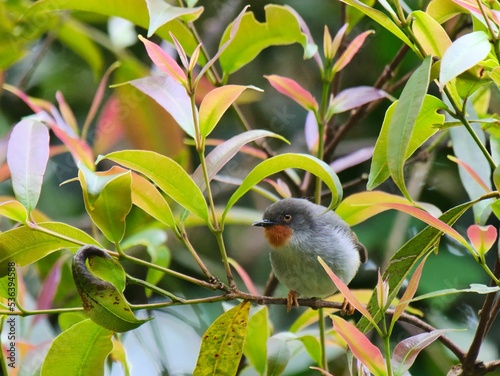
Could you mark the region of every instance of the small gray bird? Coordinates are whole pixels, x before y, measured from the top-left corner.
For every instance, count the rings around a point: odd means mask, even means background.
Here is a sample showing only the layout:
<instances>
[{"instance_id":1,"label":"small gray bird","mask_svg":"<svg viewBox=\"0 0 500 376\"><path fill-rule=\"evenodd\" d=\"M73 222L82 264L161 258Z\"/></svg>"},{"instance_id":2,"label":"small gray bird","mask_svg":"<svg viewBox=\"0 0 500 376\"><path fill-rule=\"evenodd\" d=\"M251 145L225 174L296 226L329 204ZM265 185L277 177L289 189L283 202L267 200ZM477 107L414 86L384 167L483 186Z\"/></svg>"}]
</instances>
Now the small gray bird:
<instances>
[{"instance_id":1,"label":"small gray bird","mask_svg":"<svg viewBox=\"0 0 500 376\"><path fill-rule=\"evenodd\" d=\"M318 261L319 255L324 261L343 282L347 284L353 279L361 263L367 262L367 249L360 243L352 230L336 213L323 206L312 203L305 199L288 198L275 203L267 208L261 221L255 222L254 226L264 227L266 237L272 248L270 255L272 268L278 280L289 289L287 300L287 309L290 310L292 305L298 306L297 295L308 297L324 298L332 295L338 290Z\"/></svg>"}]
</instances>

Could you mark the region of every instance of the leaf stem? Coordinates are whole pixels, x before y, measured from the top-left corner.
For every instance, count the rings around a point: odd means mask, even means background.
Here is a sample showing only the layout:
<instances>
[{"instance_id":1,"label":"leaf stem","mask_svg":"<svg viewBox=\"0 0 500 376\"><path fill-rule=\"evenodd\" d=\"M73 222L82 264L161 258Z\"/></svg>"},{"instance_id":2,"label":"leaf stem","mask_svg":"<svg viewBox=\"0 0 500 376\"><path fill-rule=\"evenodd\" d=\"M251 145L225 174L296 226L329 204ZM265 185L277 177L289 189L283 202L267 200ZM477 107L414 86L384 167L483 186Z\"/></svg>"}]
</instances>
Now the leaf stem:
<instances>
[{"instance_id":1,"label":"leaf stem","mask_svg":"<svg viewBox=\"0 0 500 376\"><path fill-rule=\"evenodd\" d=\"M204 281L184 274L149 262L126 254L120 247L116 247L121 258L146 267L155 269L167 274L194 284L211 290L215 290L220 287L216 284Z\"/></svg>"},{"instance_id":2,"label":"leaf stem","mask_svg":"<svg viewBox=\"0 0 500 376\"><path fill-rule=\"evenodd\" d=\"M183 225L179 230L180 230L178 237L188 250L191 254L200 268L201 270L209 280L213 278L213 275L211 274L190 242L184 227Z\"/></svg>"},{"instance_id":3,"label":"leaf stem","mask_svg":"<svg viewBox=\"0 0 500 376\"><path fill-rule=\"evenodd\" d=\"M328 372L328 364L326 350L325 326L324 319L324 309L319 307L318 312L318 318L319 330L320 338L321 358L321 362L320 367L324 370Z\"/></svg>"},{"instance_id":4,"label":"leaf stem","mask_svg":"<svg viewBox=\"0 0 500 376\"><path fill-rule=\"evenodd\" d=\"M165 296L169 298L173 301L175 301L183 304L186 300L175 295L167 291L147 282L143 280L133 277L128 274L126 275L127 281L127 282L133 284L141 286L149 289L161 295Z\"/></svg>"},{"instance_id":5,"label":"leaf stem","mask_svg":"<svg viewBox=\"0 0 500 376\"><path fill-rule=\"evenodd\" d=\"M236 285L234 279L232 275L231 269L228 258L227 254L223 237L222 230L217 230L213 232L218 244L222 259L223 264L225 269L228 282L228 285L230 289L235 289Z\"/></svg>"}]
</instances>

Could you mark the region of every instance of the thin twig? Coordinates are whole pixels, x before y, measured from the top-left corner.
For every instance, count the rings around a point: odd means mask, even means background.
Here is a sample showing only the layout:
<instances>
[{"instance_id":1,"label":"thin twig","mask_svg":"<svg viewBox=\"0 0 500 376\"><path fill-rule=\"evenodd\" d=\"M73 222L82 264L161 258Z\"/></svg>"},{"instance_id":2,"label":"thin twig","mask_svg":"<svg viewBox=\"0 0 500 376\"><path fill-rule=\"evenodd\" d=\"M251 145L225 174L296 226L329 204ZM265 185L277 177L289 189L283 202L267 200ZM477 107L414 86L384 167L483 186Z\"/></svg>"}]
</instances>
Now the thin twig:
<instances>
[{"instance_id":1,"label":"thin twig","mask_svg":"<svg viewBox=\"0 0 500 376\"><path fill-rule=\"evenodd\" d=\"M473 371L475 368L480 349L485 338L491 326L492 322L498 313L498 301L495 302L497 293L490 293L492 294L487 294L481 310L479 312L479 322L474 337L467 353L462 363L462 368L464 372ZM495 270L494 272L497 277L500 272L500 266L497 260L495 266ZM497 285L492 282L491 285ZM495 312L495 306L497 310Z\"/></svg>"},{"instance_id":2,"label":"thin twig","mask_svg":"<svg viewBox=\"0 0 500 376\"><path fill-rule=\"evenodd\" d=\"M327 163L332 160L336 148L342 139L346 132L371 112L382 100L378 100L365 105L364 105L353 111L351 115L347 121L337 129L329 128L327 130L327 141L324 153L324 159ZM380 76L378 78L373 86L376 88L382 88L394 77L395 71L409 50L408 45L403 45L389 65L386 65Z\"/></svg>"}]
</instances>

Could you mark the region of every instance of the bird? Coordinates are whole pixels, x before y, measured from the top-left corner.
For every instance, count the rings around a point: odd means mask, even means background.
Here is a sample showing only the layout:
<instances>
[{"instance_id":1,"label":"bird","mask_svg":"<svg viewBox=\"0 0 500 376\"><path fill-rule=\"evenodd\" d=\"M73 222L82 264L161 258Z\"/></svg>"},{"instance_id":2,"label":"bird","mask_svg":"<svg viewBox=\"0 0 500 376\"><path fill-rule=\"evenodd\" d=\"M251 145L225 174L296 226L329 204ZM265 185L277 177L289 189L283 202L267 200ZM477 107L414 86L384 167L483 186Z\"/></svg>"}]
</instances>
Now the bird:
<instances>
[{"instance_id":1,"label":"bird","mask_svg":"<svg viewBox=\"0 0 500 376\"><path fill-rule=\"evenodd\" d=\"M263 227L266 238L271 247L270 258L272 270L279 281L289 289L287 300L287 310L291 311L292 305L299 307L297 296L322 299L332 295L338 290L319 262L318 255L346 285L354 278L361 264L366 262L368 257L366 248L360 243L356 235L339 215L323 206L311 202L304 198L286 198L272 204L265 210L262 220L255 222L253 226ZM345 300L343 310L353 311Z\"/></svg>"}]
</instances>

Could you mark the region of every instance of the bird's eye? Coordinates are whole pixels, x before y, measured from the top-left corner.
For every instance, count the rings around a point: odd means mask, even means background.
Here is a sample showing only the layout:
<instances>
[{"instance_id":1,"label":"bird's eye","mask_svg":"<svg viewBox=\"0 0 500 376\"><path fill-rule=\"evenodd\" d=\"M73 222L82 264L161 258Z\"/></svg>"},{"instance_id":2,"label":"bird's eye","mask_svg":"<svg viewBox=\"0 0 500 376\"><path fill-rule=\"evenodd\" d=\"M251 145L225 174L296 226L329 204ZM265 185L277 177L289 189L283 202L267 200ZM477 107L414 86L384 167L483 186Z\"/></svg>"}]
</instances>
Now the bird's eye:
<instances>
[{"instance_id":1,"label":"bird's eye","mask_svg":"<svg viewBox=\"0 0 500 376\"><path fill-rule=\"evenodd\" d=\"M291 214L285 214L283 217L284 222L289 223L292 221L293 217Z\"/></svg>"}]
</instances>

